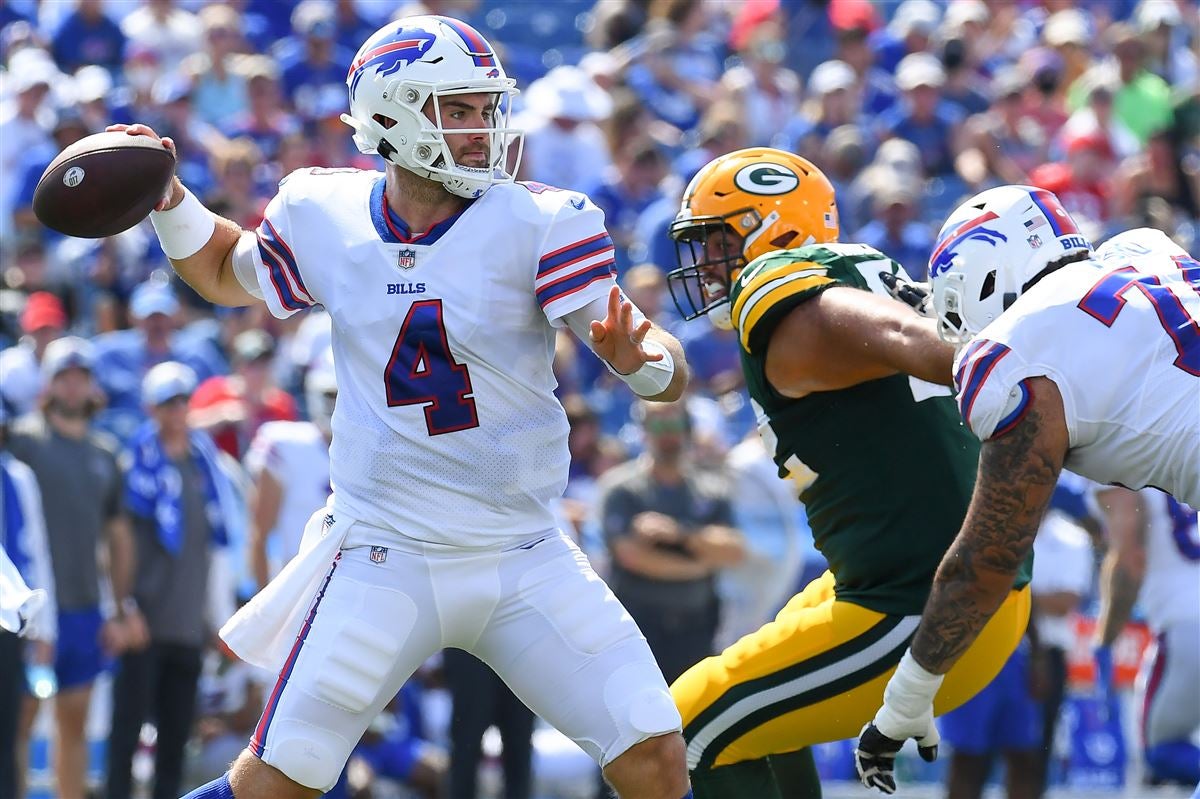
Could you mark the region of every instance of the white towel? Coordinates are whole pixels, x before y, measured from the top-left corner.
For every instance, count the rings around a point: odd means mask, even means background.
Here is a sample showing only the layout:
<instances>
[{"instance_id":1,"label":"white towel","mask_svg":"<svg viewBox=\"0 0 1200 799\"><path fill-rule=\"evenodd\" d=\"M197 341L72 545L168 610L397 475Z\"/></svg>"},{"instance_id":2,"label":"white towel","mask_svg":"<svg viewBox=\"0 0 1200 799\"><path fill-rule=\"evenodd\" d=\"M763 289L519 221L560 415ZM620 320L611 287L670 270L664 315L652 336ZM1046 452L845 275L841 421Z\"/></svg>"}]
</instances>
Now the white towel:
<instances>
[{"instance_id":1,"label":"white towel","mask_svg":"<svg viewBox=\"0 0 1200 799\"><path fill-rule=\"evenodd\" d=\"M5 550L0 545L0 628L21 635L29 634L36 626L39 612L48 599L46 591L42 589L29 589L19 572Z\"/></svg>"},{"instance_id":2,"label":"white towel","mask_svg":"<svg viewBox=\"0 0 1200 799\"><path fill-rule=\"evenodd\" d=\"M353 523L351 519L335 518L328 507L317 511L306 524L299 552L280 572L277 576L224 624L219 635L236 655L249 664L277 673L284 663L321 584Z\"/></svg>"}]
</instances>

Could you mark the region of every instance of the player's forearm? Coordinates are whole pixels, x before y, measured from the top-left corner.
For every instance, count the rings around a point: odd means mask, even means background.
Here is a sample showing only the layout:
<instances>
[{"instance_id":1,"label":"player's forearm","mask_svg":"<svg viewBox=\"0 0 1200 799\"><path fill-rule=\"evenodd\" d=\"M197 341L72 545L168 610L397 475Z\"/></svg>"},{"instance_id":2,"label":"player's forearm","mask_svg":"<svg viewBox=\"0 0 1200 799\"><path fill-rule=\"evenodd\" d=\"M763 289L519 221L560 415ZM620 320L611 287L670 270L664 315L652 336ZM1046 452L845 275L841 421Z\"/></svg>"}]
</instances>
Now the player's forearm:
<instances>
[{"instance_id":1,"label":"player's forearm","mask_svg":"<svg viewBox=\"0 0 1200 799\"><path fill-rule=\"evenodd\" d=\"M1065 434L1052 423L1046 425L1043 408L1033 401L1024 420L1003 437L986 441L982 448L976 486L962 530L942 560L912 646L913 659L930 672L943 675L967 649L1005 599L1023 562L1028 556L1061 469L1065 446L1060 449L1059 436Z\"/></svg>"},{"instance_id":2,"label":"player's forearm","mask_svg":"<svg viewBox=\"0 0 1200 799\"><path fill-rule=\"evenodd\" d=\"M1111 646L1131 617L1141 584L1141 575L1135 573L1119 557L1117 552L1111 550L1106 556L1101 572L1101 604L1097 624L1097 638L1100 646Z\"/></svg>"},{"instance_id":3,"label":"player's forearm","mask_svg":"<svg viewBox=\"0 0 1200 799\"><path fill-rule=\"evenodd\" d=\"M238 280L233 269L233 258L234 250L243 231L237 224L227 219L216 217L216 226L209 241L195 254L183 259L170 259L172 266L180 277L202 297L212 303L224 306L245 306L259 301L247 292Z\"/></svg>"},{"instance_id":4,"label":"player's forearm","mask_svg":"<svg viewBox=\"0 0 1200 799\"><path fill-rule=\"evenodd\" d=\"M894 341L886 350L895 357L894 364L899 371L931 383L948 386L953 386L953 365L955 350L953 346L941 340L936 332L936 321L915 315L906 315L897 320L893 335Z\"/></svg>"}]
</instances>

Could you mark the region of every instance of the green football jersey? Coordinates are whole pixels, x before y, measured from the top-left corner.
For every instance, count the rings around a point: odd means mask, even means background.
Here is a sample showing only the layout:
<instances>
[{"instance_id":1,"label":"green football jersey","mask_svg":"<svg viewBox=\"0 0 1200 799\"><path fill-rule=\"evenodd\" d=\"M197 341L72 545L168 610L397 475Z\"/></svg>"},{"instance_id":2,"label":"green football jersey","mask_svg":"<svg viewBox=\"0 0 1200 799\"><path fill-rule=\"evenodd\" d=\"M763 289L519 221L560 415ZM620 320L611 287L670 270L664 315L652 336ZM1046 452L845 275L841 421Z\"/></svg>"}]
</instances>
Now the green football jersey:
<instances>
[{"instance_id":1,"label":"green football jersey","mask_svg":"<svg viewBox=\"0 0 1200 799\"><path fill-rule=\"evenodd\" d=\"M741 363L763 436L783 477L794 481L806 509L816 545L828 561L839 597L882 613L908 615L921 613L937 566L961 526L971 495L977 469L979 441L963 424L950 390L901 374L873 380L846 389L813 393L796 400L775 392L766 377L766 351L774 328L795 307L830 287L844 286L888 296L878 273L903 274L900 265L872 247L857 244L833 243L772 252L748 264L731 288L731 313L740 344ZM1029 581L1024 571L1017 585ZM805 347L802 340L785 346Z\"/></svg>"}]
</instances>

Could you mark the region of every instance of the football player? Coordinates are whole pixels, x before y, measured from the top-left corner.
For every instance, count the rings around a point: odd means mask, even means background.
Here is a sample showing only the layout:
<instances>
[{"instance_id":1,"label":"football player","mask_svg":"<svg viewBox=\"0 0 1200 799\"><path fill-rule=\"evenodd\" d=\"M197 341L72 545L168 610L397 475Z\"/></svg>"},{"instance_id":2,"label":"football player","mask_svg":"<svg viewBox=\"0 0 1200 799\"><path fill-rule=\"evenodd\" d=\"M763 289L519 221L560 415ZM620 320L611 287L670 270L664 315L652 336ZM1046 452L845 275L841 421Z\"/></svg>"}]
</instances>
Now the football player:
<instances>
[{"instance_id":1,"label":"football player","mask_svg":"<svg viewBox=\"0 0 1200 799\"><path fill-rule=\"evenodd\" d=\"M1200 524L1195 510L1153 488L1134 493L1121 487L1106 487L1096 493L1107 522L1109 549L1101 575L1101 609L1097 622L1095 655L1101 681L1112 677L1112 646L1130 618L1135 602L1139 601L1155 643L1146 653L1137 685L1141 736L1148 777L1156 781L1172 781L1191 787L1200 782L1200 750L1193 741L1200 730L1200 703L1196 696L1196 686L1200 685L1200 601L1187 601L1200 598Z\"/></svg>"},{"instance_id":2,"label":"football player","mask_svg":"<svg viewBox=\"0 0 1200 799\"><path fill-rule=\"evenodd\" d=\"M662 402L679 398L687 379L681 346L623 299L612 278L613 248L600 211L585 195L517 182L504 169L510 143L521 138L506 122L515 90L491 45L473 28L449 17L417 15L388 23L366 41L349 67L350 124L358 147L385 160L385 172L302 168L284 180L256 232L216 217L176 180L151 222L176 271L206 299L225 306L264 302L281 319L319 302L330 314L338 396L332 420L332 503L311 518L298 556L221 630L230 648L246 661L279 671L253 739L226 775L189 795L197 799L313 797L333 786L351 750L369 723L424 660L444 647L464 648L489 664L521 699L597 759L622 799L675 799L689 794L677 711L645 640L577 547L556 527L550 504L562 496L568 469L567 418L555 395L551 362L556 328L569 327L639 395ZM155 135L139 124L129 134Z\"/></svg>"},{"instance_id":3,"label":"football player","mask_svg":"<svg viewBox=\"0 0 1200 799\"><path fill-rule=\"evenodd\" d=\"M761 799L820 795L808 745L854 737L881 699L883 686L915 631L936 567L963 519L972 488L979 446L960 423L949 389L953 348L940 340L933 324L890 295L907 292L899 265L881 252L860 244L841 243L833 188L825 176L807 160L776 149L752 148L721 156L704 167L687 187L680 212L671 227L681 264L667 276L677 306L689 320L705 314L713 324L736 331L746 382L764 438L782 477L793 481L830 570L794 597L772 622L686 672L671 688L683 717L688 761L697 797ZM960 705L990 681L1019 642L1028 618L1030 600L1025 578L1009 594L1002 611L938 696L939 712Z\"/></svg>"},{"instance_id":4,"label":"football player","mask_svg":"<svg viewBox=\"0 0 1200 799\"><path fill-rule=\"evenodd\" d=\"M983 443L976 489L963 528L943 560L911 648L888 685L884 705L859 738L857 764L864 784L894 792L893 757L906 738L933 735L933 700L943 680L1010 593L1063 467L1101 483L1137 488L1154 486L1195 507L1200 500L1200 263L1159 231L1141 228L1118 235L1096 254L1052 192L1025 186L1003 186L978 194L956 209L943 226L929 266L934 308L942 337L963 347L956 357L955 379L962 418Z\"/></svg>"}]
</instances>

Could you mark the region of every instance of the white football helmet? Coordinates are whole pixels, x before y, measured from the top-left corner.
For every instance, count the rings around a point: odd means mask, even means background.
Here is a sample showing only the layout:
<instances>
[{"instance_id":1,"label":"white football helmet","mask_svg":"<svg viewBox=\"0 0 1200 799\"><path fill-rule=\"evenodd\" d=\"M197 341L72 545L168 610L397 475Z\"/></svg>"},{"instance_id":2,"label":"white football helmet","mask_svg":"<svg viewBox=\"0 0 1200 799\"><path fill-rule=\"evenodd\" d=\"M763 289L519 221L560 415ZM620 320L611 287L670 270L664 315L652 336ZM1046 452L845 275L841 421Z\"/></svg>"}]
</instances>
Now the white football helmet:
<instances>
[{"instance_id":1,"label":"white football helmet","mask_svg":"<svg viewBox=\"0 0 1200 799\"><path fill-rule=\"evenodd\" d=\"M523 145L523 133L507 125L513 99L518 92L514 80L507 77L492 46L470 25L447 17L427 15L402 18L383 26L361 46L347 74L351 112L340 117L355 130L354 140L361 153L377 153L387 161L422 176L442 183L451 194L474 199L494 184L513 182L513 176L505 171L509 146L517 141L517 165ZM490 92L498 96L491 127L447 130L442 125L442 103L447 96ZM489 137L491 163L485 168L457 165L444 137L446 133L485 133ZM429 117L424 111L429 102Z\"/></svg>"},{"instance_id":2,"label":"white football helmet","mask_svg":"<svg viewBox=\"0 0 1200 799\"><path fill-rule=\"evenodd\" d=\"M959 206L943 224L929 262L929 275L939 332L944 341L963 344L994 320L1028 288L1031 281L1052 266L1076 260L1091 253L1093 248L1052 192L1028 186L1010 185L984 191Z\"/></svg>"}]
</instances>

